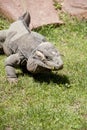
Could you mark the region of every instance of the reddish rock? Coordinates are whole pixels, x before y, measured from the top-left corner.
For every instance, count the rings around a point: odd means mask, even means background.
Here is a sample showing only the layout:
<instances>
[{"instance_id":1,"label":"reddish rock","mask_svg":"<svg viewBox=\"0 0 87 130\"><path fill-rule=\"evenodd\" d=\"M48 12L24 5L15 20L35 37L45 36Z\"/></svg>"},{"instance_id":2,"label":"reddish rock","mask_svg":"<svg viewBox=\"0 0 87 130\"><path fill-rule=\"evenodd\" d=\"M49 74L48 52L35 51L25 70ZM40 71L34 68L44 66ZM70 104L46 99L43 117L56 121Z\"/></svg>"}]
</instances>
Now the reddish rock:
<instances>
[{"instance_id":1,"label":"reddish rock","mask_svg":"<svg viewBox=\"0 0 87 130\"><path fill-rule=\"evenodd\" d=\"M69 13L70 14L78 17L87 19L87 0L64 0L63 5L63 7L62 7L64 11Z\"/></svg>"},{"instance_id":2,"label":"reddish rock","mask_svg":"<svg viewBox=\"0 0 87 130\"><path fill-rule=\"evenodd\" d=\"M58 14L55 9L53 5L53 1L51 0L25 0L27 1L23 0L0 0L0 13L2 13L9 18L13 20L15 20L27 10L30 12L31 18L31 28L36 28L44 25L51 24L62 24L63 22L59 20Z\"/></svg>"}]
</instances>

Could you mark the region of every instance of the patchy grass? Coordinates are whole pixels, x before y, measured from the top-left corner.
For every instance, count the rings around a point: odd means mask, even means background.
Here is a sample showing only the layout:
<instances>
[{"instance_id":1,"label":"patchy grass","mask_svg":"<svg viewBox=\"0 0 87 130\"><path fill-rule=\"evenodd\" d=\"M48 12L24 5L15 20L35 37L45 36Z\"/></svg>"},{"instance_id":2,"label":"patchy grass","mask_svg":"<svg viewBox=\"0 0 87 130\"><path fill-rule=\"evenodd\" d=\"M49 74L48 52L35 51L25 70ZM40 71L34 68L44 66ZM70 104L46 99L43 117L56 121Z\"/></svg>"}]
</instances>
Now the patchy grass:
<instances>
[{"instance_id":1,"label":"patchy grass","mask_svg":"<svg viewBox=\"0 0 87 130\"><path fill-rule=\"evenodd\" d=\"M45 27L41 27L43 28L36 30L40 33L45 35L49 41L53 42L53 43L60 51L64 56L63 55L64 66L63 70L60 71L55 73L43 75L39 75L33 76L24 74L24 76L20 70L17 70L17 73L19 73L19 81L17 85L11 85L6 81L4 65L4 61L6 57L7 56L1 55L0 58L0 130L87 130L87 22L85 21L78 21L77 19L73 18L73 19L68 16L62 14L62 17L66 24L59 27L55 27L52 25ZM0 29L4 29L8 27L9 25L8 21L7 21L2 18L0 18Z\"/></svg>"}]
</instances>

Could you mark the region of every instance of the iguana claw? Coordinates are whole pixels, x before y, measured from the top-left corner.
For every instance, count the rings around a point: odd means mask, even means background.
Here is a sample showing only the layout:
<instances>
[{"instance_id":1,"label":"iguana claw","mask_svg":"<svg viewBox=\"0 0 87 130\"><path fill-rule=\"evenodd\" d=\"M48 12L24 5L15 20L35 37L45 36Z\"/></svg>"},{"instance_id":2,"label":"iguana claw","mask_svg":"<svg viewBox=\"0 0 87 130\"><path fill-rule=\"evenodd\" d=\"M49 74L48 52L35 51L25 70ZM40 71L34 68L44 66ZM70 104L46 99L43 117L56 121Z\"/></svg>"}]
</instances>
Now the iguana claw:
<instances>
[{"instance_id":1,"label":"iguana claw","mask_svg":"<svg viewBox=\"0 0 87 130\"><path fill-rule=\"evenodd\" d=\"M18 79L16 78L7 78L7 79L10 84L17 84L18 83Z\"/></svg>"}]
</instances>

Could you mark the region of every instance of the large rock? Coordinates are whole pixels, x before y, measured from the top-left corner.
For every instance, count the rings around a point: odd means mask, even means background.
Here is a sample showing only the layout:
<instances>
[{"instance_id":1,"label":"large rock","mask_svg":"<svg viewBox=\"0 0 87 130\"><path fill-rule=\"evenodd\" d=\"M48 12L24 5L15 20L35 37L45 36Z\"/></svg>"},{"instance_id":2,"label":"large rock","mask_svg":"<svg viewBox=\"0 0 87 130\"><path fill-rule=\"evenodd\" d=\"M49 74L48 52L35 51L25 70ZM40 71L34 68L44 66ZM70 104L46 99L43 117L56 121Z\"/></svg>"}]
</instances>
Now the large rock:
<instances>
[{"instance_id":1,"label":"large rock","mask_svg":"<svg viewBox=\"0 0 87 130\"><path fill-rule=\"evenodd\" d=\"M69 13L70 14L78 17L87 19L87 0L64 0L63 5L63 7L62 7L64 11Z\"/></svg>"},{"instance_id":2,"label":"large rock","mask_svg":"<svg viewBox=\"0 0 87 130\"><path fill-rule=\"evenodd\" d=\"M31 29L34 28L41 27L39 26L50 24L60 24L63 22L59 20L58 14L55 9L53 5L53 1L51 0L19 0L21 1L17 0L0 0L0 13L2 13L9 18L13 20L15 20L25 12L26 10L30 12L31 16Z\"/></svg>"}]
</instances>

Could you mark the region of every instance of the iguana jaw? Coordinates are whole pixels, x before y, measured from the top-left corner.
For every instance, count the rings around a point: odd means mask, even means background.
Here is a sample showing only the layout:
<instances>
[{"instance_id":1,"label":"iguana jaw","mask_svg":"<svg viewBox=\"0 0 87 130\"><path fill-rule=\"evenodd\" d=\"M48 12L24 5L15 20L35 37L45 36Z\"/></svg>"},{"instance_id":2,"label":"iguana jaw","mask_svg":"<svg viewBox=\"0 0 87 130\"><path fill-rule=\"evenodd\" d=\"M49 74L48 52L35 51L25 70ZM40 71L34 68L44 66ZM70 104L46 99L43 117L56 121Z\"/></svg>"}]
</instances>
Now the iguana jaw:
<instances>
[{"instance_id":1,"label":"iguana jaw","mask_svg":"<svg viewBox=\"0 0 87 130\"><path fill-rule=\"evenodd\" d=\"M59 70L63 68L63 62L61 61L60 63L56 63L52 61L46 61L46 65L49 66L50 69L56 71L54 70Z\"/></svg>"},{"instance_id":2,"label":"iguana jaw","mask_svg":"<svg viewBox=\"0 0 87 130\"><path fill-rule=\"evenodd\" d=\"M47 71L52 70L54 71L59 70L63 68L63 64L62 60L61 63L57 64L52 61L42 61L37 59L31 58L29 58L27 64L27 68L29 72L34 73L43 73Z\"/></svg>"}]
</instances>

